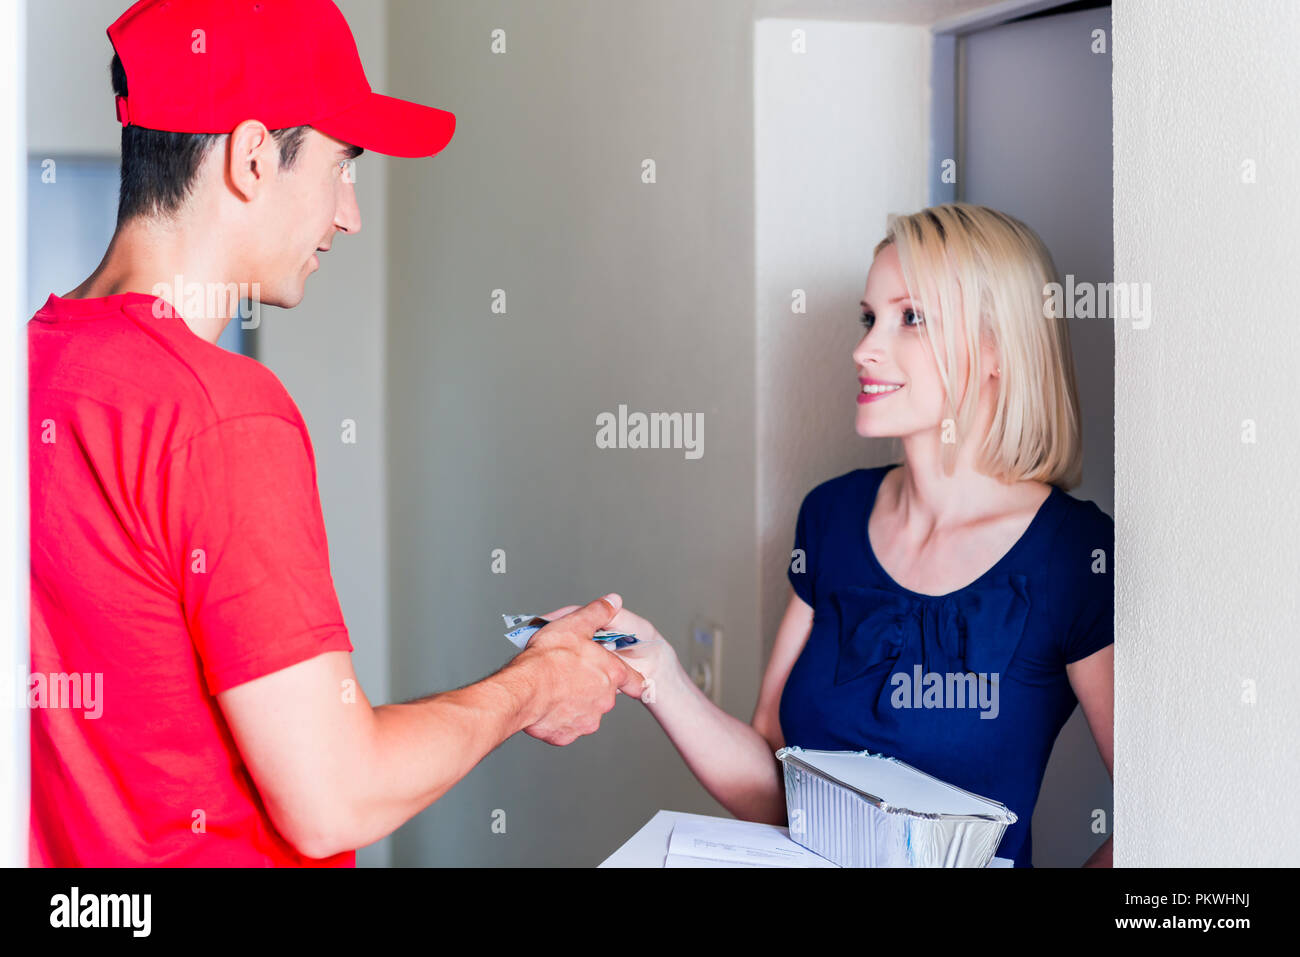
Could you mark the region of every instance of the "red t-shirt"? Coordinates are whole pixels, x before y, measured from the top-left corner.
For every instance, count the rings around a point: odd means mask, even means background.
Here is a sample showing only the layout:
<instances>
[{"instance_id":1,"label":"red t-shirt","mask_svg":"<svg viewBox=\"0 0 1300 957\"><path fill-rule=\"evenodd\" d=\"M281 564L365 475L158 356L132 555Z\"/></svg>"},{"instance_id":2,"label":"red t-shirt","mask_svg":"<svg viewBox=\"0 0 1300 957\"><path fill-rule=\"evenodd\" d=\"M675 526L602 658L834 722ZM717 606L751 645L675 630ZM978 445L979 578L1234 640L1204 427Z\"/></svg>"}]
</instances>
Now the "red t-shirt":
<instances>
[{"instance_id":1,"label":"red t-shirt","mask_svg":"<svg viewBox=\"0 0 1300 957\"><path fill-rule=\"evenodd\" d=\"M261 364L197 337L163 300L139 293L68 301L53 295L28 323L31 527L31 865L355 866L352 850L319 861L303 857L277 833L235 744L215 694L330 650L353 650L332 583L312 447L301 413L277 377Z\"/></svg>"}]
</instances>

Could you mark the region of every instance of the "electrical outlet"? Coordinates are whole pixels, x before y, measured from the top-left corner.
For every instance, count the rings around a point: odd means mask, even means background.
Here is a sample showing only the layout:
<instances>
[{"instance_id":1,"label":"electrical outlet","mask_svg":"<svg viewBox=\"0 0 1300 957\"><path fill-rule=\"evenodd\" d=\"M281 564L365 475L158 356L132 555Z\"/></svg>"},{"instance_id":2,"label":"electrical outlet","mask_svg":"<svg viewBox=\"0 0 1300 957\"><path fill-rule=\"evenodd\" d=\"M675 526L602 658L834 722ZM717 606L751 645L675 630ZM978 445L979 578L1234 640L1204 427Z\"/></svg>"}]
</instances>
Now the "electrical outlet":
<instances>
[{"instance_id":1,"label":"electrical outlet","mask_svg":"<svg viewBox=\"0 0 1300 957\"><path fill-rule=\"evenodd\" d=\"M688 673L693 682L716 704L721 704L721 672L722 630L715 622L700 618L695 620L691 629L691 638L688 659Z\"/></svg>"}]
</instances>

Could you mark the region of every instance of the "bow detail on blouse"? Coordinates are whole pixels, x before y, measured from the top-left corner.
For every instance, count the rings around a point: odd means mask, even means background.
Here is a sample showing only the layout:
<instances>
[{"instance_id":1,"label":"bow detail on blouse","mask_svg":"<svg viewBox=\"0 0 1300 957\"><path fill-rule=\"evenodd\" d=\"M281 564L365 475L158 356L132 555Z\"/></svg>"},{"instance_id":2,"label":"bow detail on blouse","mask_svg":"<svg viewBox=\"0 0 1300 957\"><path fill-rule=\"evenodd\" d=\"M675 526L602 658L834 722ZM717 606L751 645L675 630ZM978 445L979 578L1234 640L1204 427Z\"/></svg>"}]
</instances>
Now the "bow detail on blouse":
<instances>
[{"instance_id":1,"label":"bow detail on blouse","mask_svg":"<svg viewBox=\"0 0 1300 957\"><path fill-rule=\"evenodd\" d=\"M1024 574L1005 574L947 596L915 596L876 586L847 586L831 592L827 603L838 618L839 651L835 674L836 686L854 680L886 662L893 665L884 675L901 671L909 673L919 664L924 672L955 673L974 672L1002 676L1021 640L1030 606Z\"/></svg>"}]
</instances>

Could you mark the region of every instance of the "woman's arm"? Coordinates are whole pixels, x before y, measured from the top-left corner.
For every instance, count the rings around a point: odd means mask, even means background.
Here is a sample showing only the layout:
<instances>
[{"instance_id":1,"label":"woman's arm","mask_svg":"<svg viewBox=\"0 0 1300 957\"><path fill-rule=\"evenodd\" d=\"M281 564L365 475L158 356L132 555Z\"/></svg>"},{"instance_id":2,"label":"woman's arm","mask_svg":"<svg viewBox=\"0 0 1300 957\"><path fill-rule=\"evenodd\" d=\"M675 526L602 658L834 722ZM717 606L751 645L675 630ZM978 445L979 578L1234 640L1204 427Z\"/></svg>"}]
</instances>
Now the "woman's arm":
<instances>
[{"instance_id":1,"label":"woman's arm","mask_svg":"<svg viewBox=\"0 0 1300 957\"><path fill-rule=\"evenodd\" d=\"M700 782L718 802L739 819L785 825L786 810L781 767L772 754L783 745L779 721L779 702L787 677L808 638L812 622L812 609L793 594L777 634L771 659L766 670L752 724L746 724L719 708L691 681L667 642L659 638L617 652L654 683L642 699ZM649 623L625 610L607 627L657 635Z\"/></svg>"},{"instance_id":2,"label":"woman's arm","mask_svg":"<svg viewBox=\"0 0 1300 957\"><path fill-rule=\"evenodd\" d=\"M1114 648L1113 643L1089 656L1067 665L1067 675L1082 709L1107 770L1113 781L1113 716ZM1112 867L1113 828L1112 834L1090 857L1083 866Z\"/></svg>"}]
</instances>

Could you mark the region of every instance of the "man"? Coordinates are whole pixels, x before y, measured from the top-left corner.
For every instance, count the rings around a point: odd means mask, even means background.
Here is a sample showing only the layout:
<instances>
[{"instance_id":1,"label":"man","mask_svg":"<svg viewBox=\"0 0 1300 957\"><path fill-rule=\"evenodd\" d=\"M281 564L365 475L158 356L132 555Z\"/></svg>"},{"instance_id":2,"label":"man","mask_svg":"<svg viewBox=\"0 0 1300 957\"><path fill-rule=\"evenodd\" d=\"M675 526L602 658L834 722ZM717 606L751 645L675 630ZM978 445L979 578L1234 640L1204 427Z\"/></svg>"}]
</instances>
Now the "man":
<instances>
[{"instance_id":1,"label":"man","mask_svg":"<svg viewBox=\"0 0 1300 957\"><path fill-rule=\"evenodd\" d=\"M356 233L362 225L348 164L363 148L398 156L433 156L455 130L453 114L370 92L346 21L330 0L140 0L109 28L118 118L123 125L121 198L116 232L99 268L73 292L51 298L29 323L33 687L96 689L94 709L70 707L65 694L32 700L32 865L354 865L354 849L382 838L442 795L500 742L518 730L560 746L595 730L619 691L640 697L642 677L590 638L620 610L617 594L594 602L545 627L507 667L476 684L411 703L372 707L355 681L349 636L333 589L311 445L300 411L272 372L214 344L239 305L235 296L153 294L156 289L260 290L260 301L291 308L338 233Z\"/></svg>"}]
</instances>

